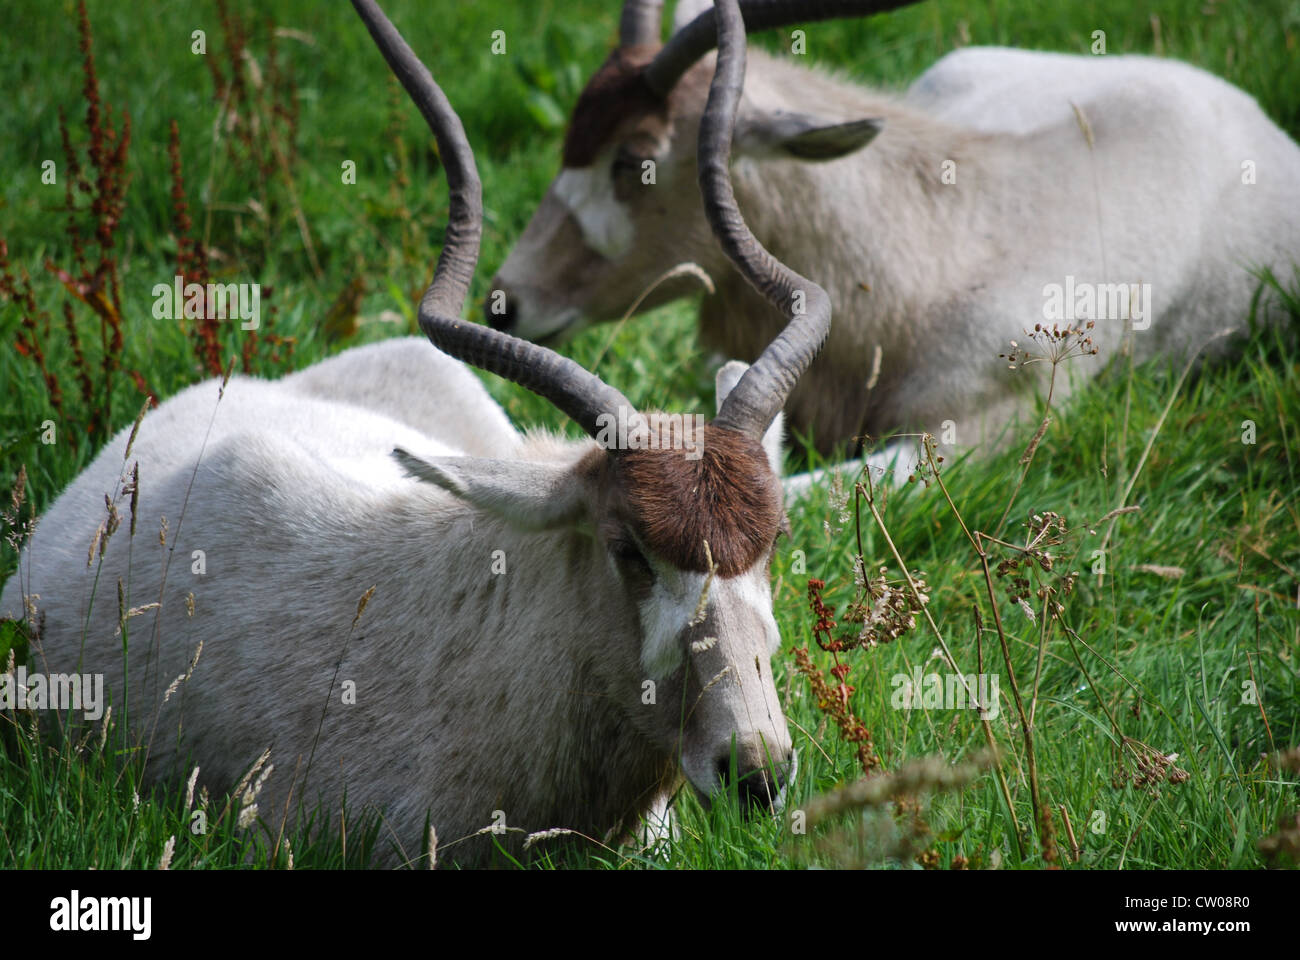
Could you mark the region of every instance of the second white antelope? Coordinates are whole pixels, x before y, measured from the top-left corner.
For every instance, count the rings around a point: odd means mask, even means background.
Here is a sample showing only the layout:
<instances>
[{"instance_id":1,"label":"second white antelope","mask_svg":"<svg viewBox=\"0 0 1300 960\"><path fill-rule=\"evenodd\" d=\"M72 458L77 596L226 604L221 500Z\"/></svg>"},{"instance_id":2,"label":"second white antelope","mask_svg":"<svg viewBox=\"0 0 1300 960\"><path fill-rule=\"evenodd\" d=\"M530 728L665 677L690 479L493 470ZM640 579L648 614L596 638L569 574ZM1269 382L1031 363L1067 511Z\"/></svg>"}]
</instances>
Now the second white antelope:
<instances>
[{"instance_id":1,"label":"second white antelope","mask_svg":"<svg viewBox=\"0 0 1300 960\"><path fill-rule=\"evenodd\" d=\"M967 48L946 55L900 96L878 92L789 58L753 52L737 122L734 177L737 202L760 241L782 260L826 285L837 319L826 348L789 396L786 409L791 427L810 433L824 452L857 436L925 429L966 448L1000 429L1041 386L1030 367L1012 372L999 356L1034 323L1085 326L1101 354L1080 371L1098 371L1131 334L1136 357L1183 357L1224 327L1244 327L1263 267L1288 283L1300 254L1300 149L1239 89L1189 64L1143 56L1075 56L997 48ZM693 260L713 277L717 292L704 298L699 320L700 342L727 357L756 358L786 322L782 313L749 287L715 240L695 190L696 131L713 67L714 13L706 3L681 0L671 40L660 43L661 2L626 0L619 46L589 82L573 110L559 174L493 282L486 313L495 327L544 342L622 315L670 264ZM742 0L750 31L896 8L903 0ZM699 289L688 277L665 281L640 303L644 310Z\"/></svg>"},{"instance_id":2,"label":"second white antelope","mask_svg":"<svg viewBox=\"0 0 1300 960\"><path fill-rule=\"evenodd\" d=\"M689 419L636 411L615 388L550 350L458 319L478 255L482 213L475 161L459 120L433 79L372 0L353 0L372 37L436 134L452 200L445 244L418 318L433 345L404 340L358 349L275 383L240 377L192 386L117 436L44 516L0 599L0 614L27 620L37 670L100 672L148 754L151 777L184 776L197 763L203 785L227 790L266 748L275 770L260 769L258 814L274 830L297 803L378 810L390 859L414 861L427 851L426 818L437 833L441 862L483 863L497 840L519 851L526 832L558 828L598 839L619 834L686 780L705 798L730 785L750 807L768 808L792 776L791 740L773 681L771 658L779 643L767 571L784 518L779 477L781 404L826 337L831 315L824 292L766 256L737 214L726 171L731 129L744 66L743 26L733 6L700 139L706 208L737 267L782 305L797 293L808 303L749 368L728 365L719 377L717 418L694 434ZM460 360L493 372L545 396L592 435L579 443L539 433L521 437ZM104 521L104 494L114 499L113 520Z\"/></svg>"}]
</instances>

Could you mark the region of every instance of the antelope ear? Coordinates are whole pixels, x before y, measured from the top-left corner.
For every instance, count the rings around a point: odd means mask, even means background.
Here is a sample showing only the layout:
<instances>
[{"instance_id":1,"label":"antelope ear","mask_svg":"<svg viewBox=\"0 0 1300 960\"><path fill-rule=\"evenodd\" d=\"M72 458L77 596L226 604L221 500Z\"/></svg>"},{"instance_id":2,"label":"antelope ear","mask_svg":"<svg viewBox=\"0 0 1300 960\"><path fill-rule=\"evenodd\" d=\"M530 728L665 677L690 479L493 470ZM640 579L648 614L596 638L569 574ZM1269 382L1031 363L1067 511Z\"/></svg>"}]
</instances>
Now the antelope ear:
<instances>
[{"instance_id":1,"label":"antelope ear","mask_svg":"<svg viewBox=\"0 0 1300 960\"><path fill-rule=\"evenodd\" d=\"M778 478L782 476L784 461L784 413L778 413L764 435L762 444L772 470ZM725 364L716 374L716 408L719 412L726 397L735 387L745 372L749 369L749 365L742 362L733 360Z\"/></svg>"},{"instance_id":2,"label":"antelope ear","mask_svg":"<svg viewBox=\"0 0 1300 960\"><path fill-rule=\"evenodd\" d=\"M470 504L502 518L519 530L538 531L577 524L586 516L588 501L586 484L577 477L573 466L560 463L519 461L468 457L439 457L422 459L399 447L391 452L410 477L438 486Z\"/></svg>"},{"instance_id":3,"label":"antelope ear","mask_svg":"<svg viewBox=\"0 0 1300 960\"><path fill-rule=\"evenodd\" d=\"M831 122L806 114L783 111L753 112L748 116L738 119L735 140L735 152L751 156L783 156L809 161L828 161L846 156L866 146L880 133L884 125L883 119L869 118L846 122Z\"/></svg>"}]
</instances>

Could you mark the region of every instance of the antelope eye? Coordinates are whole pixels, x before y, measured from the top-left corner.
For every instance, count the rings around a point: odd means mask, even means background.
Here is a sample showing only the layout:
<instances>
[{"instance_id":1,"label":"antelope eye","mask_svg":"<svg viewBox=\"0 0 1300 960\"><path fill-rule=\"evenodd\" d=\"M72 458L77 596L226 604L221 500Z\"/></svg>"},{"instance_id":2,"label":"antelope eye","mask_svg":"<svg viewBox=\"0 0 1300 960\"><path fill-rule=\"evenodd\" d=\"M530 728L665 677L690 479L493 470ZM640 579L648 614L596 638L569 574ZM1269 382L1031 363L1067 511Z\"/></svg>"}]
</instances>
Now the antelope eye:
<instances>
[{"instance_id":1,"label":"antelope eye","mask_svg":"<svg viewBox=\"0 0 1300 960\"><path fill-rule=\"evenodd\" d=\"M635 175L639 175L643 164L646 158L626 147L620 147L616 153L611 168L611 178L616 180Z\"/></svg>"},{"instance_id":2,"label":"antelope eye","mask_svg":"<svg viewBox=\"0 0 1300 960\"><path fill-rule=\"evenodd\" d=\"M610 549L617 563L627 571L650 575L652 571L649 563L635 542L630 539L620 539L610 544Z\"/></svg>"},{"instance_id":3,"label":"antelope eye","mask_svg":"<svg viewBox=\"0 0 1300 960\"><path fill-rule=\"evenodd\" d=\"M769 552L768 559L769 564L776 555L780 544L783 538L789 539L792 538L792 532L788 517L783 515L781 523L773 537Z\"/></svg>"}]
</instances>

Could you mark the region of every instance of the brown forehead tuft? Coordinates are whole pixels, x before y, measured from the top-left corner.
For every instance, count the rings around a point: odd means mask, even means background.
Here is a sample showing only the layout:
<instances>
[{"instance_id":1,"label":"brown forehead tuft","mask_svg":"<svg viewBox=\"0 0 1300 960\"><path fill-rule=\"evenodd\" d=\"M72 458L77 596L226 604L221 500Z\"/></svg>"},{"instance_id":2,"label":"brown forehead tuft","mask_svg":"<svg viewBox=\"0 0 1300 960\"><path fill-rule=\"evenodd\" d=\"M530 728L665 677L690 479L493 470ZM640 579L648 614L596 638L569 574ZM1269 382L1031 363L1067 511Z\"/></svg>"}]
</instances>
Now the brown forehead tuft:
<instances>
[{"instance_id":1,"label":"brown forehead tuft","mask_svg":"<svg viewBox=\"0 0 1300 960\"><path fill-rule=\"evenodd\" d=\"M720 576L734 576L754 566L769 550L783 517L781 488L760 443L739 433L710 424L705 426L700 458L691 460L682 449L626 450L616 461L629 521L649 551L681 569L703 572L708 569L703 544L706 539Z\"/></svg>"},{"instance_id":2,"label":"brown forehead tuft","mask_svg":"<svg viewBox=\"0 0 1300 960\"><path fill-rule=\"evenodd\" d=\"M650 90L644 79L644 67L652 59L657 47L641 46L615 49L599 70L593 75L576 103L563 146L563 165L569 168L581 168L591 165L600 151L611 139L616 129L627 120L647 114L665 115L667 104Z\"/></svg>"}]
</instances>

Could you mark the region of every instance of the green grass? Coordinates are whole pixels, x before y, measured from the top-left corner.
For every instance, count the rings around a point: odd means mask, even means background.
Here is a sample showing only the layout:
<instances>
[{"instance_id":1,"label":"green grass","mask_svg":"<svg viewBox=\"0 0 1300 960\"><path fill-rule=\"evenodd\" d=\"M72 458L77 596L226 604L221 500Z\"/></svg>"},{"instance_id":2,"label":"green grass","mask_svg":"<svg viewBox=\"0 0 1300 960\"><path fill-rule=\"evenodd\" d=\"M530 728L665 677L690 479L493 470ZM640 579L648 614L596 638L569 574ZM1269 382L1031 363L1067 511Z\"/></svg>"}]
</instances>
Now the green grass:
<instances>
[{"instance_id":1,"label":"green grass","mask_svg":"<svg viewBox=\"0 0 1300 960\"><path fill-rule=\"evenodd\" d=\"M1109 370L1056 415L1018 497L1007 536L1028 511L1057 510L1077 529L1113 509L1151 441L1128 501L1142 510L1117 519L1101 584L1088 571L1105 527L1078 540L1080 579L1065 608L1084 669L1058 631L1045 648L1034 736L1039 779L1048 806L1066 808L1088 867L1232 868L1262 865L1255 843L1297 806L1296 782L1259 758L1299 742L1300 570L1300 354L1292 330L1259 332L1241 344L1234 359L1196 372L1184 383L1163 363ZM210 56L222 48L215 5L156 2L147 15L115 2L89 3L102 97L131 111L130 187L116 246L125 305L123 362L165 397L204 375L183 327L151 316L151 287L175 272L166 125L178 123L191 216L228 257L222 278L274 285L278 332L295 338L292 367L409 328L376 321L385 309L406 317L436 255L447 201L430 139L404 100L395 100L380 59L347 5L275 3L280 61L293 72L298 113L293 185L321 270L313 268L280 174L258 189L212 143L218 107L206 65L190 51L191 30L206 29ZM486 212L483 253L468 315L478 318L487 284L557 168L561 118L614 39L615 3L421 4L391 0L388 12L429 64L463 118L482 172ZM1196 63L1249 91L1292 137L1300 136L1300 2L1061 4L1046 11L1030 0L931 3L867 22L817 25L809 31L811 57L883 86L902 86L959 41L1085 52L1095 29L1106 30L1108 52L1160 52ZM0 759L0 866L155 866L170 836L176 836L175 866L267 864L271 840L224 817L198 836L189 833L183 783L143 796L115 735L104 750L33 743L10 729ZM42 262L68 263L61 188L40 184L41 161L62 160L56 111L67 110L73 143L85 143L75 7L21 1L6 8L9 35L31 37L0 60L5 99L0 156L0 235L54 321L48 363L71 387L72 356L58 330L64 293ZM853 594L854 525L821 498L792 515L792 535L773 565L775 608L785 644L773 663L801 760L791 807L857 775L855 752L826 725L788 650L812 642L806 578L826 579L826 599L842 610ZM685 794L678 800L682 837L663 858L552 841L533 862L546 866L785 867L873 858L857 827L889 834L889 816L850 817L797 837L779 820L744 821L725 803L706 811ZM973 604L990 616L978 561L937 490L914 487L890 496L885 515L891 537L911 569L925 571L935 622L965 672L975 672ZM891 677L931 663L934 638L922 624L895 643L850 655L853 701L887 770L935 752L955 761L982 749L985 736L972 712L891 710ZM1009 823L1033 823L1023 742L1004 679L1002 713L993 724L1014 806L1008 814L991 773L963 791L935 794L925 809L940 862L1042 866L1031 837L1020 860ZM18 307L0 300L0 475L7 486L25 463L33 506L43 510L96 452L67 428L52 447L38 441L50 404L32 361L12 348L22 323ZM711 412L712 374L694 339L694 303L678 303L621 328L597 370L638 405ZM1018 471L1016 449L944 473L954 500L971 529L996 526ZM1119 751L1112 715L1127 735L1177 759L1189 779L1151 791L1111 785ZM292 837L296 866L359 865L374 827L361 822L346 835ZM488 376L483 379L517 424L572 428L543 400ZM1038 629L1014 607L1002 603L1016 676L1027 690L1038 658ZM353 276L366 278L359 333L337 338L322 321ZM113 428L129 424L142 399L127 377L118 375L112 394ZM865 510L862 530L867 569L896 564ZM582 364L597 358L613 328L588 331L565 349ZM389 186L405 152L412 184L395 200ZM1004 672L992 634L985 634L986 671ZM506 30L508 55L490 54L491 32ZM1242 682L1254 678L1262 706L1243 701ZM340 164L356 161L357 185L341 185ZM12 572L17 555L2 547L0 580ZM395 101L403 126L396 138L385 133ZM1176 579L1141 570L1142 565L1183 568ZM1256 423L1257 443L1242 444L1242 421Z\"/></svg>"}]
</instances>

